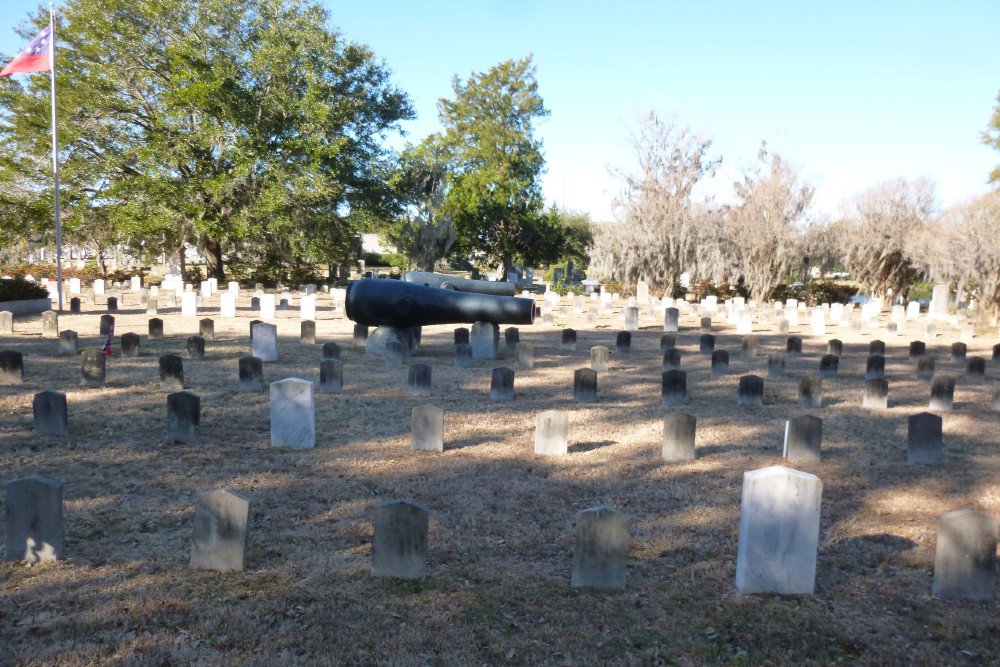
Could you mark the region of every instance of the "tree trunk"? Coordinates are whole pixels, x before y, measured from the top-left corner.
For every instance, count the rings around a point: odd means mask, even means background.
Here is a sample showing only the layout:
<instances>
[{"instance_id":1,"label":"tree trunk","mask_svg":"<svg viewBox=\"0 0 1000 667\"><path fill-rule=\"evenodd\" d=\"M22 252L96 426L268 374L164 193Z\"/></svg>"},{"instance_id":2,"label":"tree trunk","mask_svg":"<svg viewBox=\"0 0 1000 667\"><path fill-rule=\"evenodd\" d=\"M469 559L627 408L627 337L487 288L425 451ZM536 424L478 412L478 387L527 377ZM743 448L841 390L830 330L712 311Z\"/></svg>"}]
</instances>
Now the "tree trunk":
<instances>
[{"instance_id":1,"label":"tree trunk","mask_svg":"<svg viewBox=\"0 0 1000 667\"><path fill-rule=\"evenodd\" d=\"M182 284L186 279L185 273L186 267L186 255L184 245L182 241L177 251L179 261L180 273Z\"/></svg>"},{"instance_id":2,"label":"tree trunk","mask_svg":"<svg viewBox=\"0 0 1000 667\"><path fill-rule=\"evenodd\" d=\"M222 249L220 241L210 236L201 237L202 253L206 260L207 278L215 278L220 282L224 282L224 268L222 256Z\"/></svg>"}]
</instances>

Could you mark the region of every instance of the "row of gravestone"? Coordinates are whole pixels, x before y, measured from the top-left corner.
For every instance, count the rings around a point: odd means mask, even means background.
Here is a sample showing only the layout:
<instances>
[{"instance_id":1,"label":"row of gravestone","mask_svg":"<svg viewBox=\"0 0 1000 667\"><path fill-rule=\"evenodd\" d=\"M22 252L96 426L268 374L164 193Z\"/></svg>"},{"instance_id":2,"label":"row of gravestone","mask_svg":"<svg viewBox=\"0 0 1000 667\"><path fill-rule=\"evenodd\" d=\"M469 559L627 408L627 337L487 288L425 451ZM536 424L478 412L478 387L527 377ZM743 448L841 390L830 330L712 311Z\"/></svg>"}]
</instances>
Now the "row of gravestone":
<instances>
[{"instance_id":1,"label":"row of gravestone","mask_svg":"<svg viewBox=\"0 0 1000 667\"><path fill-rule=\"evenodd\" d=\"M739 524L735 584L742 594L812 595L815 583L823 482L814 475L779 466L744 472ZM995 586L997 521L989 515L966 508L939 517L935 554L933 593L942 598L993 600ZM34 562L60 559L63 554L63 488L58 482L37 476L7 481L5 559ZM628 516L607 506L578 511L570 586L614 590L625 588L631 538ZM227 572L244 570L249 532L249 500L226 489L201 493L196 497L190 567ZM430 509L416 502L395 500L375 507L372 546L372 576L420 579L426 575Z\"/></svg>"}]
</instances>

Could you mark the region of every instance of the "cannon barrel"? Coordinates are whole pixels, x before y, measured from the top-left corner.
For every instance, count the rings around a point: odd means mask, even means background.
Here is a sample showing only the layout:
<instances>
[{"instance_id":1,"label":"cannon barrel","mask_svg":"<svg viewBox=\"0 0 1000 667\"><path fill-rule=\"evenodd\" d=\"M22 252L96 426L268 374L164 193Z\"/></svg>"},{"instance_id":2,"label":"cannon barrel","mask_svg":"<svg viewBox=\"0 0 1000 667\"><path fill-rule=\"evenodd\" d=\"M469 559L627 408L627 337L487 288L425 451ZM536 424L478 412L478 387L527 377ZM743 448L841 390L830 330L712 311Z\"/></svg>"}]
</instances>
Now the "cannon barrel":
<instances>
[{"instance_id":1,"label":"cannon barrel","mask_svg":"<svg viewBox=\"0 0 1000 667\"><path fill-rule=\"evenodd\" d=\"M395 280L375 279L363 279L349 285L345 304L347 317L360 325L404 327L460 323L491 322L499 324L533 324L535 305L533 299L460 292Z\"/></svg>"},{"instance_id":2,"label":"cannon barrel","mask_svg":"<svg viewBox=\"0 0 1000 667\"><path fill-rule=\"evenodd\" d=\"M403 280L409 283L419 284L462 292L487 294L501 296L515 296L515 284L506 282L495 282L469 279L431 272L410 271L403 274Z\"/></svg>"}]
</instances>

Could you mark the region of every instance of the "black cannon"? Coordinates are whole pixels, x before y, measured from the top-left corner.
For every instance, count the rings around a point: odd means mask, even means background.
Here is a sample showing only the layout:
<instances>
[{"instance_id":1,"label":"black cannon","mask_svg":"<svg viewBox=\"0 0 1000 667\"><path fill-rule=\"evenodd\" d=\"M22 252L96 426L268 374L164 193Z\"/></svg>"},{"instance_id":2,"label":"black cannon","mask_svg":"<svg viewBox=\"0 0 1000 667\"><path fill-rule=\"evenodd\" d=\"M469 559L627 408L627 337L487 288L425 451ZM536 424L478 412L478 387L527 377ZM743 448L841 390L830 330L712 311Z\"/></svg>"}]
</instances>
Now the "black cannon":
<instances>
[{"instance_id":1,"label":"black cannon","mask_svg":"<svg viewBox=\"0 0 1000 667\"><path fill-rule=\"evenodd\" d=\"M364 279L349 285L346 296L346 315L357 324L369 326L387 326L401 328L442 324L489 322L500 324L533 324L535 308L534 299L462 292L400 281Z\"/></svg>"},{"instance_id":2,"label":"black cannon","mask_svg":"<svg viewBox=\"0 0 1000 667\"><path fill-rule=\"evenodd\" d=\"M457 277L431 272L425 272L409 271L402 276L403 280L410 283L453 290L461 292L487 294L501 296L515 296L515 287L514 283L483 281Z\"/></svg>"}]
</instances>

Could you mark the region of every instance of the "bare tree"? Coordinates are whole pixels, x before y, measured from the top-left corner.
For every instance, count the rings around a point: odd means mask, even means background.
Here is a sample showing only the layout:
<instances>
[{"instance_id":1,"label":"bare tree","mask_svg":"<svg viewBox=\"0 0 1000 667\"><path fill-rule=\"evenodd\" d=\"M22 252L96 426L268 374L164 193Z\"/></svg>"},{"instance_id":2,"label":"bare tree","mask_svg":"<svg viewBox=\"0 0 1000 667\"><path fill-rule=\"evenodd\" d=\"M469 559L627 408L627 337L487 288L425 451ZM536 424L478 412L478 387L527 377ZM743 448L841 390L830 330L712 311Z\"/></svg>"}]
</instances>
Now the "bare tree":
<instances>
[{"instance_id":1,"label":"bare tree","mask_svg":"<svg viewBox=\"0 0 1000 667\"><path fill-rule=\"evenodd\" d=\"M811 188L798 182L798 173L776 153L769 154L763 141L758 156L759 164L743 176L743 180L733 185L740 200L739 204L729 209L725 233L726 245L723 254L742 276L752 298L762 302L767 300L777 286L792 268L800 264L797 222L801 221L814 193Z\"/></svg>"},{"instance_id":2,"label":"bare tree","mask_svg":"<svg viewBox=\"0 0 1000 667\"><path fill-rule=\"evenodd\" d=\"M855 199L848 232L844 237L845 255L855 278L875 296L905 296L911 284L919 275L919 241L922 231L931 220L934 209L934 185L927 179L910 180L897 179L874 186Z\"/></svg>"},{"instance_id":3,"label":"bare tree","mask_svg":"<svg viewBox=\"0 0 1000 667\"><path fill-rule=\"evenodd\" d=\"M698 244L698 222L701 210L691 201L692 190L720 162L707 157L711 142L697 136L671 119L665 120L652 111L640 121L629 141L639 168L635 173L616 172L623 182L623 191L615 203L622 215L619 222L605 225L597 230L591 250L590 273L604 277L614 276L623 283L633 285L640 279L646 279L652 289L674 292L682 273L693 265Z\"/></svg>"}]
</instances>

